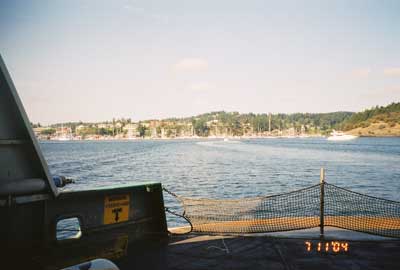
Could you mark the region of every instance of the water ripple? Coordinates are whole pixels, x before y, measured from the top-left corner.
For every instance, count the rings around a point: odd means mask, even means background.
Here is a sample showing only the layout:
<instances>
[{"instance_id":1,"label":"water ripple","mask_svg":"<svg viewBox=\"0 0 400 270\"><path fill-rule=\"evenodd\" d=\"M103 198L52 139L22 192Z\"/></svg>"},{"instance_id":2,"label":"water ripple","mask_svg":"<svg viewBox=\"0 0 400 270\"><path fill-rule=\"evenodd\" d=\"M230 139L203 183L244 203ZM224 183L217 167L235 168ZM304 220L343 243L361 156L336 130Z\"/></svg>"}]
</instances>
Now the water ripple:
<instances>
[{"instance_id":1,"label":"water ripple","mask_svg":"<svg viewBox=\"0 0 400 270\"><path fill-rule=\"evenodd\" d=\"M76 179L76 184L68 186L65 190L78 189L91 189L110 185L154 181L159 182L180 195L187 196L221 198L231 198L267 195L286 192L318 183L320 166L327 168L327 182L363 193L394 200L400 201L400 138L361 138L348 142L330 142L323 139L257 139L236 141L208 140L133 141L125 142L112 141L106 142L42 142L41 146L52 174L64 175ZM165 203L173 209L180 210L176 200L165 194ZM169 225L176 225L180 221L168 215Z\"/></svg>"}]
</instances>

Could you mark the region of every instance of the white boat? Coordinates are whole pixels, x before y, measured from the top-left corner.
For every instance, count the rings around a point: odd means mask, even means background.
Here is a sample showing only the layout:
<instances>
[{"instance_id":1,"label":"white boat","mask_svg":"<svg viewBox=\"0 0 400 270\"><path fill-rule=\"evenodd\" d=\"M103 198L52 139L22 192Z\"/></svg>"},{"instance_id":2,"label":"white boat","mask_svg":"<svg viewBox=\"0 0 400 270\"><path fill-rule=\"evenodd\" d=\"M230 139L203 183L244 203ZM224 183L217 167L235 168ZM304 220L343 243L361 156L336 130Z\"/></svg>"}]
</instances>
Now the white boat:
<instances>
[{"instance_id":1,"label":"white boat","mask_svg":"<svg viewBox=\"0 0 400 270\"><path fill-rule=\"evenodd\" d=\"M57 139L55 140L62 141L67 141L72 140L72 137L71 130L68 130L66 133L64 130L63 123L61 126L61 134L55 138Z\"/></svg>"},{"instance_id":2,"label":"white boat","mask_svg":"<svg viewBox=\"0 0 400 270\"><path fill-rule=\"evenodd\" d=\"M65 134L62 135L56 138L56 140L61 141L67 141L71 140L71 138Z\"/></svg>"},{"instance_id":3,"label":"white boat","mask_svg":"<svg viewBox=\"0 0 400 270\"><path fill-rule=\"evenodd\" d=\"M330 136L326 139L332 141L336 141L351 140L356 138L358 137L353 135L347 134L345 134L345 133L341 131L336 131L334 129Z\"/></svg>"}]
</instances>

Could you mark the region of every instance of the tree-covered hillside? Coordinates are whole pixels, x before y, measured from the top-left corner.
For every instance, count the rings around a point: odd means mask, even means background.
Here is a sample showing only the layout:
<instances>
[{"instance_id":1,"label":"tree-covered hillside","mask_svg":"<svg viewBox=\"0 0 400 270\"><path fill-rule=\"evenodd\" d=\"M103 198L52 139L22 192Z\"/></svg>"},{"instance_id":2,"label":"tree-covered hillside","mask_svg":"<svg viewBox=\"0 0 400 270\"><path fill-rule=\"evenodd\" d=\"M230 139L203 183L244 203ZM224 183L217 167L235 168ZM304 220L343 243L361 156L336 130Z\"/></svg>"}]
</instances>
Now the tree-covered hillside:
<instances>
[{"instance_id":1,"label":"tree-covered hillside","mask_svg":"<svg viewBox=\"0 0 400 270\"><path fill-rule=\"evenodd\" d=\"M400 123L400 103L392 103L387 106L377 106L373 108L365 110L365 111L353 114L352 116L347 119L340 125L343 130L350 130L358 128L365 128L369 126L374 123L386 123L389 127L393 127Z\"/></svg>"},{"instance_id":2,"label":"tree-covered hillside","mask_svg":"<svg viewBox=\"0 0 400 270\"><path fill-rule=\"evenodd\" d=\"M215 126L222 127L228 130L228 133L235 136L240 136L247 132L245 130L250 130L254 133L261 133L269 131L269 113L257 114L251 113L241 114L237 112L233 112L217 111L186 118L176 119L167 119L170 121L192 122L196 134L200 136L208 136L213 125L212 124L214 120ZM305 113L283 114L271 114L271 131L276 130L285 130L292 129L296 132L302 131L306 133L325 133L334 128L336 128L347 119L354 114L351 112L333 112L331 113Z\"/></svg>"},{"instance_id":3,"label":"tree-covered hillside","mask_svg":"<svg viewBox=\"0 0 400 270\"><path fill-rule=\"evenodd\" d=\"M83 138L94 135L98 137L140 137L163 138L188 137L197 136L203 137L244 136L280 136L315 135L329 135L332 129L341 130L359 136L400 136L400 103L393 103L387 106L378 106L358 113L348 112L315 113L271 114L263 113L259 114L218 111L201 114L196 116L181 118L173 118L158 120L143 120L135 123L128 119L119 119L98 123L73 122L53 125L45 128L36 123L37 132L44 136L54 136L65 133L72 134Z\"/></svg>"}]
</instances>

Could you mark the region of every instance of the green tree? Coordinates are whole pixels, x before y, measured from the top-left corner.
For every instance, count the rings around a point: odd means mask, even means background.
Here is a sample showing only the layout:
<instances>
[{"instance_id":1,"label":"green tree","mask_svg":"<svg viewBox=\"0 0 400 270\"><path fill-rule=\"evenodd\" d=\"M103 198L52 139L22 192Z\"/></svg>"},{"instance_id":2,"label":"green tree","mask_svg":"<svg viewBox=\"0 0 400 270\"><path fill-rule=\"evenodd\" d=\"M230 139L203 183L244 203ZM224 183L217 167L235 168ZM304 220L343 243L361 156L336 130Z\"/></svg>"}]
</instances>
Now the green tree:
<instances>
[{"instance_id":1,"label":"green tree","mask_svg":"<svg viewBox=\"0 0 400 270\"><path fill-rule=\"evenodd\" d=\"M41 131L40 130L40 135L49 136L50 136L56 133L56 129L52 128L47 128L49 129L45 129Z\"/></svg>"},{"instance_id":2,"label":"green tree","mask_svg":"<svg viewBox=\"0 0 400 270\"><path fill-rule=\"evenodd\" d=\"M146 135L146 131L149 130L143 125L139 124L138 129L138 130L140 137L144 137Z\"/></svg>"}]
</instances>

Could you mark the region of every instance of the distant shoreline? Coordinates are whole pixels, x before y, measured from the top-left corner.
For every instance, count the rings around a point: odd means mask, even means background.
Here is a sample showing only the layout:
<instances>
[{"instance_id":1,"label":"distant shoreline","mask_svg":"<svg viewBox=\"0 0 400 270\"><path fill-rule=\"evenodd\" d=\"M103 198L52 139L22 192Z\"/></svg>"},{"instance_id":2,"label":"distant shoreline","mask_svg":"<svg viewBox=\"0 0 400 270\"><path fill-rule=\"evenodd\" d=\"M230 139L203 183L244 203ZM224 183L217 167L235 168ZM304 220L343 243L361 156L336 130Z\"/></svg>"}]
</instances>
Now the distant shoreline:
<instances>
[{"instance_id":1,"label":"distant shoreline","mask_svg":"<svg viewBox=\"0 0 400 270\"><path fill-rule=\"evenodd\" d=\"M116 141L120 142L139 141L169 141L174 140L172 141L203 140L223 140L226 138L214 137L193 137L181 138L139 138L131 139L127 138L105 139L83 139L61 140L47 140L39 139L40 142L81 142L85 141L92 142L111 142ZM284 139L301 139L322 138L326 138L329 136L324 136L319 136L295 137L270 137L266 136L262 137L227 137L228 141L231 140L245 140L262 139L266 139L270 140L277 139L279 140ZM360 135L359 138L400 138L400 135Z\"/></svg>"},{"instance_id":2,"label":"distant shoreline","mask_svg":"<svg viewBox=\"0 0 400 270\"><path fill-rule=\"evenodd\" d=\"M400 124L395 124L391 126L384 122L376 122L378 123L373 123L366 127L360 127L347 131L348 134L354 135L362 137L400 137Z\"/></svg>"}]
</instances>

